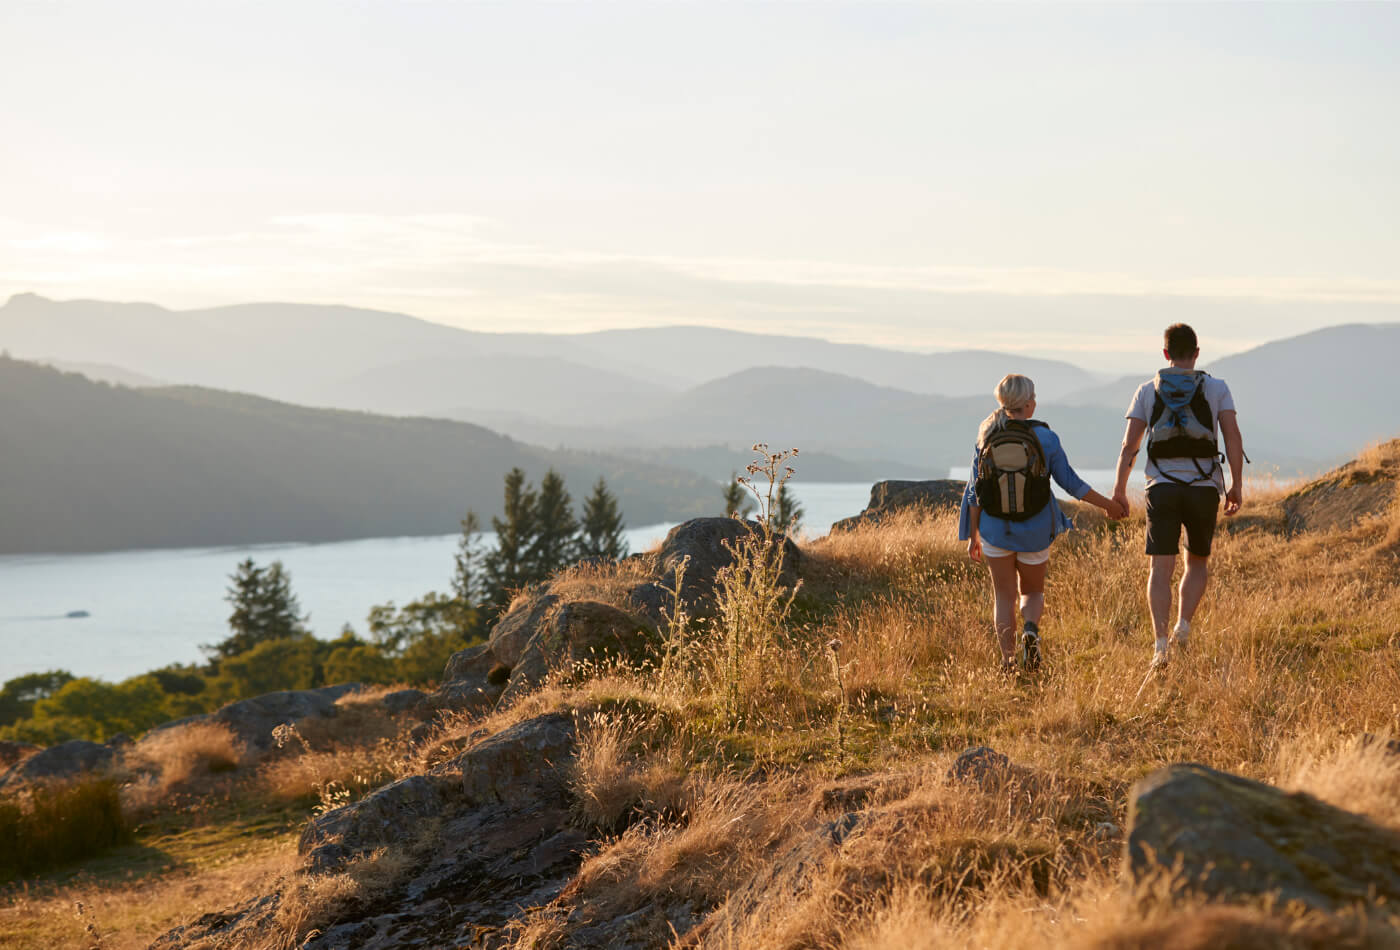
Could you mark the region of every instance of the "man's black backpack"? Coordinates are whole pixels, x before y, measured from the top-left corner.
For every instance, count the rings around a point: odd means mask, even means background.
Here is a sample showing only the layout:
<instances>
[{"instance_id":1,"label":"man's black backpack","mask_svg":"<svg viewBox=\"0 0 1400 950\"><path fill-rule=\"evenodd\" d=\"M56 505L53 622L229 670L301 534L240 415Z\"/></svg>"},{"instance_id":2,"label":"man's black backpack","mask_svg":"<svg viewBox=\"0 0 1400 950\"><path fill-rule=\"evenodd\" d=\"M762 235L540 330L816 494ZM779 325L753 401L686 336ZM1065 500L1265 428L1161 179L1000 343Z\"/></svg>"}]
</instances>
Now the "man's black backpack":
<instances>
[{"instance_id":1,"label":"man's black backpack","mask_svg":"<svg viewBox=\"0 0 1400 950\"><path fill-rule=\"evenodd\" d=\"M975 487L979 506L989 515L1012 521L1024 521L1037 514L1049 504L1051 496L1050 478L1044 451L1032 428L1046 425L1038 421L1009 420L988 434L979 452L978 475Z\"/></svg>"}]
</instances>

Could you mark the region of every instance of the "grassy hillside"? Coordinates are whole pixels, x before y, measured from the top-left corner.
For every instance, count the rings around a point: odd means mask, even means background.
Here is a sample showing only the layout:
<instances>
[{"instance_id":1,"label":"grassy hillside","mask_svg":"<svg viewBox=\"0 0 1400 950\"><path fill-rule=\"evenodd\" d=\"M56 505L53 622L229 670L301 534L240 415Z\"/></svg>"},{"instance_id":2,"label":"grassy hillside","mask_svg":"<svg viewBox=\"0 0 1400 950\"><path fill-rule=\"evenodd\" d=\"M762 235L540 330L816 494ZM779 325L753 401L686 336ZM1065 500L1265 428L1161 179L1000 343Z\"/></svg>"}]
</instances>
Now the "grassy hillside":
<instances>
[{"instance_id":1,"label":"grassy hillside","mask_svg":"<svg viewBox=\"0 0 1400 950\"><path fill-rule=\"evenodd\" d=\"M1196 761L1314 795L1400 831L1400 759L1363 735L1396 732L1397 662L1400 442L1291 494L1253 497L1217 539L1212 587L1196 620L1191 654L1177 657L1164 677L1143 679L1152 645L1145 604L1142 509L1121 526L1089 525L1056 543L1048 587L1046 668L1036 677L1003 677L995 667L985 572L968 562L951 513L915 514L816 542L802 550L803 583L790 613L731 614L692 628L669 672L583 667L492 713L449 719L431 741L380 745L343 733L303 755L245 764L207 786L203 807L172 810L137 834L139 842L185 859L185 871L156 868L134 848L92 865L84 878L50 877L9 892L0 908L0 940L18 948L90 946L93 926L104 947L140 947L165 928L267 893L280 899L267 946L294 946L313 930L419 905L395 889L457 843L435 839L430 821L415 840L380 849L339 874L299 875L281 790L299 770L324 783L385 768L395 776L419 775L465 746L544 712L573 713L580 732L568 783L573 832L587 837L582 862L566 887L477 932L488 946L572 947L603 931L633 947L849 948L1022 947L1032 948L1395 947L1400 924L1384 906L1363 915L1285 915L1261 898L1228 908L1122 884L1119 871L1129 784L1170 761ZM983 744L1009 755L1011 776L981 784L948 776L958 751ZM575 569L553 588L607 600L619 587L604 571ZM249 827L260 808L268 819L234 848L228 830Z\"/></svg>"},{"instance_id":2,"label":"grassy hillside","mask_svg":"<svg viewBox=\"0 0 1400 950\"><path fill-rule=\"evenodd\" d=\"M468 507L485 516L499 512L502 475L518 464L537 482L549 465L557 468L580 500L600 475L607 479L631 525L680 518L714 508L715 485L681 470L607 456L539 450L469 424L425 419L398 419L344 411L315 410L215 390L184 388L139 391L106 385L12 359L0 359L0 446L0 552L69 551L290 541L326 541L358 537L452 533Z\"/></svg>"}]
</instances>

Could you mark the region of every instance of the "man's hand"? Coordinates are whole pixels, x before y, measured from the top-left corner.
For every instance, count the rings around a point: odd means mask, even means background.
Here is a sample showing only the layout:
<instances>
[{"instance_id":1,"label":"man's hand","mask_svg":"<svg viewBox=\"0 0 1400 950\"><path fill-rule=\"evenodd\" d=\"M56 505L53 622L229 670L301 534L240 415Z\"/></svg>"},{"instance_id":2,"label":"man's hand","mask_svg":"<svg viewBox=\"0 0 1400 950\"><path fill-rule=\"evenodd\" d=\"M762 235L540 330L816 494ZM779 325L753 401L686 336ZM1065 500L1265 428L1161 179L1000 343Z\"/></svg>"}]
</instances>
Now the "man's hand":
<instances>
[{"instance_id":1,"label":"man's hand","mask_svg":"<svg viewBox=\"0 0 1400 950\"><path fill-rule=\"evenodd\" d=\"M983 558L980 536L975 534L968 540L968 554L971 560L975 562L981 563Z\"/></svg>"},{"instance_id":2,"label":"man's hand","mask_svg":"<svg viewBox=\"0 0 1400 950\"><path fill-rule=\"evenodd\" d=\"M1123 519L1129 516L1130 510L1126 491L1115 492L1112 499L1119 507L1119 512L1118 519Z\"/></svg>"},{"instance_id":3,"label":"man's hand","mask_svg":"<svg viewBox=\"0 0 1400 950\"><path fill-rule=\"evenodd\" d=\"M1242 505L1242 489L1237 481L1229 489L1225 497L1224 513L1227 517L1232 516L1238 512Z\"/></svg>"}]
</instances>

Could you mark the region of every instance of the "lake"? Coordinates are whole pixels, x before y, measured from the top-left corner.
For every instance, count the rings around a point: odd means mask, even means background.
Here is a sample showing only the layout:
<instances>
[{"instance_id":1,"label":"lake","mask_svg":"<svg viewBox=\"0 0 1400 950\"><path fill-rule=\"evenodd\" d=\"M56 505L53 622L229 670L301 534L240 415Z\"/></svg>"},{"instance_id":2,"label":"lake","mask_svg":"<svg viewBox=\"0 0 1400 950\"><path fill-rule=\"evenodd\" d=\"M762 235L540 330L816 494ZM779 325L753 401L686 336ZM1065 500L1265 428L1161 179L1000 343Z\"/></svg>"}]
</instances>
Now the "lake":
<instances>
[{"instance_id":1,"label":"lake","mask_svg":"<svg viewBox=\"0 0 1400 950\"><path fill-rule=\"evenodd\" d=\"M73 555L13 555L0 559L0 682L25 673L64 668L78 675L117 680L172 663L202 661L199 645L224 639L229 608L223 599L229 576L239 561L250 557L262 565L279 559L291 575L292 587L315 635L334 638L346 623L364 635L366 614L372 606L391 602L403 604L429 591L448 591L458 536L374 538L334 543L128 551ZM834 521L861 512L869 498L870 483L803 483L795 479L789 485L804 509L808 534L824 535ZM644 550L661 540L673 524L656 524L627 531L632 551ZM1103 492L1111 487L1112 471L1087 471L1080 473ZM89 617L68 618L70 611L88 611Z\"/></svg>"}]
</instances>

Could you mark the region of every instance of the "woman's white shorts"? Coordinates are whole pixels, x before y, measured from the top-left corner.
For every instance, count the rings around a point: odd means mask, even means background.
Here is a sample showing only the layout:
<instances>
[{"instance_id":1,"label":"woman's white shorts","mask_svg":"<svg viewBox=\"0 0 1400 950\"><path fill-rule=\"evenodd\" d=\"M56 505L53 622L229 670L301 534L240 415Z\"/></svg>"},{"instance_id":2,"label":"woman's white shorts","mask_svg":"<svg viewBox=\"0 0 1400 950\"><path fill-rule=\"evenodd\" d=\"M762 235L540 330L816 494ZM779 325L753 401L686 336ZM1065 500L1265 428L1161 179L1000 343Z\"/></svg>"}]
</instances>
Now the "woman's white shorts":
<instances>
[{"instance_id":1,"label":"woman's white shorts","mask_svg":"<svg viewBox=\"0 0 1400 950\"><path fill-rule=\"evenodd\" d=\"M1014 555L1018 563L1029 565L1035 565L1044 563L1048 560L1050 552L1050 546L1039 551L1031 552L1012 551L988 543L984 540L981 545L984 557L999 558Z\"/></svg>"}]
</instances>

